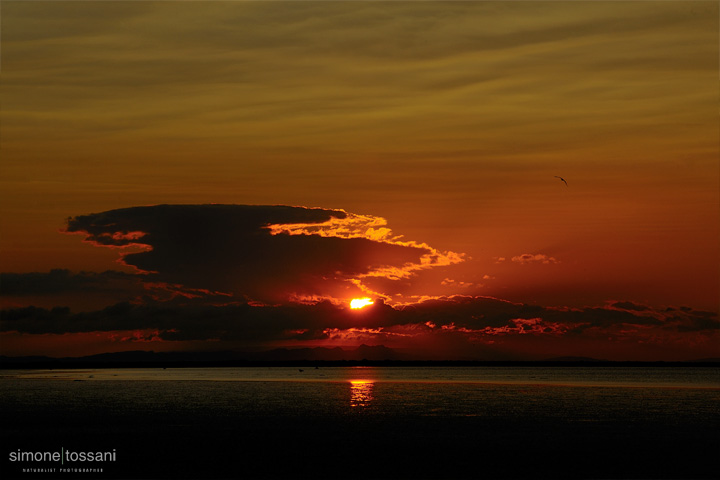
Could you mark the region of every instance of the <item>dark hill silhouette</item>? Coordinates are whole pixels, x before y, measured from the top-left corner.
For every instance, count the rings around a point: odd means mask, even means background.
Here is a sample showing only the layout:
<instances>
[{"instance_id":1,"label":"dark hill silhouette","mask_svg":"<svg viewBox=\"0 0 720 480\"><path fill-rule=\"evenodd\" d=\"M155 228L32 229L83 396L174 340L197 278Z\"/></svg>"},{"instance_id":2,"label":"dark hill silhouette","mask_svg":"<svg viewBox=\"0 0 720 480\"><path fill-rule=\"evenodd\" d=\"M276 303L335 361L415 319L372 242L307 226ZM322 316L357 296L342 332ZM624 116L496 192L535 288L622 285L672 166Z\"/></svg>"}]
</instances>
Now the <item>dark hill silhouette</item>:
<instances>
[{"instance_id":1,"label":"dark hill silhouette","mask_svg":"<svg viewBox=\"0 0 720 480\"><path fill-rule=\"evenodd\" d=\"M605 362L608 360L596 359L591 357L573 356L563 356L559 357L555 357L546 359L543 361L552 362Z\"/></svg>"},{"instance_id":2,"label":"dark hill silhouette","mask_svg":"<svg viewBox=\"0 0 720 480\"><path fill-rule=\"evenodd\" d=\"M371 365L426 366L435 365L458 366L489 366L512 365L545 366L703 366L715 367L720 362L720 358L708 358L685 361L619 361L601 360L589 357L571 356L560 356L537 361L525 360L476 360L470 359L460 360L424 359L416 355L395 350L382 345L371 346L363 344L355 348L344 349L340 347L282 348L257 352L227 351L203 352L171 352L133 351L106 353L88 356L56 358L44 356L26 356L18 357L0 356L0 368L8 369L21 368L95 368L118 367L155 367L176 366L180 367L282 365Z\"/></svg>"},{"instance_id":3,"label":"dark hill silhouette","mask_svg":"<svg viewBox=\"0 0 720 480\"><path fill-rule=\"evenodd\" d=\"M363 344L356 348L350 349L321 347L309 348L282 348L259 352L244 352L228 351L206 352L171 352L133 351L106 353L80 357L72 357L56 358L44 356L30 356L16 357L0 356L0 364L10 368L14 365L25 364L30 366L53 363L66 365L81 364L144 364L151 365L173 363L199 363L254 362L260 361L267 362L328 361L370 361L403 360L397 352L382 345L370 346Z\"/></svg>"}]
</instances>

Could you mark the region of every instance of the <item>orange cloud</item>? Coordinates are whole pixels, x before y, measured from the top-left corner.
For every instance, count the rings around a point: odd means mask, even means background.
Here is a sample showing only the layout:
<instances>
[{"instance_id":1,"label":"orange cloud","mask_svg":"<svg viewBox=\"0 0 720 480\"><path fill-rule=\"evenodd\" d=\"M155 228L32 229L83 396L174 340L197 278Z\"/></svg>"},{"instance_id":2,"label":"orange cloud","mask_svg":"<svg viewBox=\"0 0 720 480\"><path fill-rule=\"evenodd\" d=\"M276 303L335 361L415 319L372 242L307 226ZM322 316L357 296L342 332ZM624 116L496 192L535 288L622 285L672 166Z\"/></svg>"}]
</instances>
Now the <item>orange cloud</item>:
<instances>
[{"instance_id":1,"label":"orange cloud","mask_svg":"<svg viewBox=\"0 0 720 480\"><path fill-rule=\"evenodd\" d=\"M381 277L395 280L408 278L418 271L435 267L446 266L463 262L465 254L448 251L440 251L427 244L413 241L402 241L403 235L394 235L391 229L386 227L387 223L385 218L368 215L360 215L346 212L343 218L333 217L322 223L275 224L267 227L273 235L285 234L290 235L317 235L323 237L332 237L348 239L355 238L361 238L385 244L421 249L426 252L420 257L419 262L408 262L400 266L394 266L390 265L376 268L357 277L361 279L371 277Z\"/></svg>"},{"instance_id":2,"label":"orange cloud","mask_svg":"<svg viewBox=\"0 0 720 480\"><path fill-rule=\"evenodd\" d=\"M522 264L539 263L543 264L560 263L556 258L542 254L523 254L521 255L512 257L511 260L513 262ZM498 260L504 260L503 258Z\"/></svg>"}]
</instances>

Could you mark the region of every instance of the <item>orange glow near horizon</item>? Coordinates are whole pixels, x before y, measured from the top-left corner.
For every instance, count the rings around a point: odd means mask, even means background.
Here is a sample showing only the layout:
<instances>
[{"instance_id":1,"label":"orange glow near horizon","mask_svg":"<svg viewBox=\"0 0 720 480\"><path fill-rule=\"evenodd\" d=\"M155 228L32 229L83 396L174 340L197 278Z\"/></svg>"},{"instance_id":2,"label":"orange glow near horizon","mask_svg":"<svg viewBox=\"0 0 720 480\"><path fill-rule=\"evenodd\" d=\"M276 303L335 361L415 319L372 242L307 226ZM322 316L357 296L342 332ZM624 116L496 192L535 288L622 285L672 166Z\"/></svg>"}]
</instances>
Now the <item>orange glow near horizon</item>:
<instances>
[{"instance_id":1,"label":"orange glow near horizon","mask_svg":"<svg viewBox=\"0 0 720 480\"><path fill-rule=\"evenodd\" d=\"M374 304L374 303L371 298L365 297L363 298L356 298L351 300L350 303L350 308L353 309L361 309L370 305Z\"/></svg>"}]
</instances>

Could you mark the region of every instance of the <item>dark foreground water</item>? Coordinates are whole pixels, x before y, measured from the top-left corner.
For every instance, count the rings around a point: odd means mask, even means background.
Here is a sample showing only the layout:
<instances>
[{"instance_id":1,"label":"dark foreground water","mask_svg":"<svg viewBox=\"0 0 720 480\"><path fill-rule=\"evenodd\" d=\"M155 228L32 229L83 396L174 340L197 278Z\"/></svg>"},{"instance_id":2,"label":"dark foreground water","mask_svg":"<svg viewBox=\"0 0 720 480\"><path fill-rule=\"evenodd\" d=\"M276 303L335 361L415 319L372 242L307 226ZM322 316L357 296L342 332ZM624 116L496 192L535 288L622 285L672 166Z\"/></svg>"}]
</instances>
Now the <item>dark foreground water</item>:
<instances>
[{"instance_id":1,"label":"dark foreground water","mask_svg":"<svg viewBox=\"0 0 720 480\"><path fill-rule=\"evenodd\" d=\"M231 478L346 479L637 478L718 478L720 445L720 368L533 367L375 367L303 369L267 368L71 370L0 372L0 424L2 428L2 478ZM21 453L58 453L63 460L20 458ZM79 453L105 452L102 461L79 461Z\"/></svg>"}]
</instances>

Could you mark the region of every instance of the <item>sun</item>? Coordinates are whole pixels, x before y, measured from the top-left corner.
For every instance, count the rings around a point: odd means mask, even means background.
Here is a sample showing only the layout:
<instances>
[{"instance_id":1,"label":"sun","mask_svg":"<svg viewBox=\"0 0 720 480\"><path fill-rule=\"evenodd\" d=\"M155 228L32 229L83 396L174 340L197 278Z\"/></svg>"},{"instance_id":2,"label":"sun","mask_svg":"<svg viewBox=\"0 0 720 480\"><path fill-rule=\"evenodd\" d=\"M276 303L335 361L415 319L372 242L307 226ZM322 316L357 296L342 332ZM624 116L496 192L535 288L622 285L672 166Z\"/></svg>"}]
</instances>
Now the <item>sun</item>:
<instances>
[{"instance_id":1,"label":"sun","mask_svg":"<svg viewBox=\"0 0 720 480\"><path fill-rule=\"evenodd\" d=\"M365 297L363 298L356 298L351 300L350 304L350 308L353 309L360 309L373 304L374 303L371 298Z\"/></svg>"}]
</instances>

